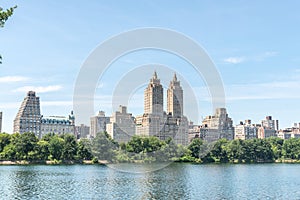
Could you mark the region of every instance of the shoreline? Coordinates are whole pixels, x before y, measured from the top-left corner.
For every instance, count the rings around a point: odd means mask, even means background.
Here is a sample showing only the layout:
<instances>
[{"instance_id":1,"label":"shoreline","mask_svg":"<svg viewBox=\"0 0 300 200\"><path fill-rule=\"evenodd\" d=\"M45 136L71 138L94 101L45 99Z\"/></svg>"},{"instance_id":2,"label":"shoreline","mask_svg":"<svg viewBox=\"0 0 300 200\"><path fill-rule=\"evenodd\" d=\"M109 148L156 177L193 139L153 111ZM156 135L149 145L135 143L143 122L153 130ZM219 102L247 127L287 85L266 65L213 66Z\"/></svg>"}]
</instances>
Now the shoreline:
<instances>
[{"instance_id":1,"label":"shoreline","mask_svg":"<svg viewBox=\"0 0 300 200\"><path fill-rule=\"evenodd\" d=\"M49 160L43 161L29 161L23 160L17 161L4 160L0 161L0 166L15 165L96 165L117 164L154 164L157 162L145 162L141 161L127 162L109 162L105 160L101 160L97 162L93 162L92 160L74 161L59 161L55 160L53 161ZM281 164L279 163L286 164L300 164L300 160L286 159L283 160L279 159L274 161L256 162L205 162L182 162L174 161L174 163L191 164L200 164L198 165L205 164L215 164L219 165L226 164L255 164Z\"/></svg>"}]
</instances>

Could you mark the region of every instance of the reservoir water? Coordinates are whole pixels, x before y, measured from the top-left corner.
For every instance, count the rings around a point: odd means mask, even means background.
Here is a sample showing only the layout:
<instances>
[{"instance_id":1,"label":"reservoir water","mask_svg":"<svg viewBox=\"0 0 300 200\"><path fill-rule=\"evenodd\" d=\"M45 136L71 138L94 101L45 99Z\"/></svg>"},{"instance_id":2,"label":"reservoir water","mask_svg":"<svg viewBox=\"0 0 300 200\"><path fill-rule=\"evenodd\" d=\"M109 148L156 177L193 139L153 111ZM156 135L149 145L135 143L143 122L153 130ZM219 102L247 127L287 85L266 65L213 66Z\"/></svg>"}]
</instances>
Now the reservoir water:
<instances>
[{"instance_id":1,"label":"reservoir water","mask_svg":"<svg viewBox=\"0 0 300 200\"><path fill-rule=\"evenodd\" d=\"M159 170L146 173L131 173L119 171L106 166L96 165L58 165L54 166L44 165L12 166L0 166L0 199L300 199L300 164L222 164L202 165L174 163ZM136 164L129 164L125 167L134 169L142 167Z\"/></svg>"}]
</instances>

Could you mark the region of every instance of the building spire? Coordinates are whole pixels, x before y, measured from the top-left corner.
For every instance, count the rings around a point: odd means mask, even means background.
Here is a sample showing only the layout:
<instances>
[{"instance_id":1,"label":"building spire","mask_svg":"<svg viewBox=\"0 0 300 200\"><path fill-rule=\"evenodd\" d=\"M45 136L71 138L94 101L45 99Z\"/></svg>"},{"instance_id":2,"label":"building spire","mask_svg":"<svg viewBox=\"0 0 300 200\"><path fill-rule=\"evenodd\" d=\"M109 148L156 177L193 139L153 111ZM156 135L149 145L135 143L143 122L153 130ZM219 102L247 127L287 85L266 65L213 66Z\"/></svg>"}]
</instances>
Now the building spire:
<instances>
[{"instance_id":1,"label":"building spire","mask_svg":"<svg viewBox=\"0 0 300 200\"><path fill-rule=\"evenodd\" d=\"M156 71L154 71L153 78L153 79L157 79L157 75Z\"/></svg>"},{"instance_id":2,"label":"building spire","mask_svg":"<svg viewBox=\"0 0 300 200\"><path fill-rule=\"evenodd\" d=\"M176 82L177 82L177 77L175 72L174 74L173 81Z\"/></svg>"}]
</instances>

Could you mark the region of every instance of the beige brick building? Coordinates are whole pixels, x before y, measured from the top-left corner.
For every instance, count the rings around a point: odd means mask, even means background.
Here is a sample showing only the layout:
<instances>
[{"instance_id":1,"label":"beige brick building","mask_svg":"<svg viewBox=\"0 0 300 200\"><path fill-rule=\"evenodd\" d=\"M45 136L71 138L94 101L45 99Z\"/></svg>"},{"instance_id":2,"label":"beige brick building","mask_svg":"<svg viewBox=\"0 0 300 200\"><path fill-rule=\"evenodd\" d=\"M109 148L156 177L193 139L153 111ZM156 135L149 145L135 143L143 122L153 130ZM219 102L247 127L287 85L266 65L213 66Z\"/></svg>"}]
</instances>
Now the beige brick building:
<instances>
[{"instance_id":1,"label":"beige brick building","mask_svg":"<svg viewBox=\"0 0 300 200\"><path fill-rule=\"evenodd\" d=\"M234 136L234 131L233 122L231 118L229 118L227 113L226 108L217 108L214 116L208 116L202 121L202 125L200 131L200 138L201 138L206 141L210 142L215 141L221 138L225 138L229 140L233 140Z\"/></svg>"},{"instance_id":2,"label":"beige brick building","mask_svg":"<svg viewBox=\"0 0 300 200\"><path fill-rule=\"evenodd\" d=\"M183 113L183 91L181 86L180 85L180 81L177 80L177 77L175 73L173 79L170 83L169 87L167 91L167 113L171 113L173 117L182 117Z\"/></svg>"},{"instance_id":3,"label":"beige brick building","mask_svg":"<svg viewBox=\"0 0 300 200\"><path fill-rule=\"evenodd\" d=\"M125 143L129 141L131 137L135 135L135 120L131 113L127 113L127 107L125 106L121 106L120 104L119 109L119 111L117 111L110 117L110 121L106 126L106 130L109 135L116 141L120 143L122 142Z\"/></svg>"},{"instance_id":4,"label":"beige brick building","mask_svg":"<svg viewBox=\"0 0 300 200\"><path fill-rule=\"evenodd\" d=\"M136 135L153 136L160 138L158 139L165 140L171 137L175 143L184 145L188 145L188 122L187 118L183 116L183 91L177 78L175 73L172 81L170 83L167 93L167 114L163 110L163 88L157 76L157 72L155 72L144 92L144 114L136 117Z\"/></svg>"},{"instance_id":5,"label":"beige brick building","mask_svg":"<svg viewBox=\"0 0 300 200\"><path fill-rule=\"evenodd\" d=\"M30 132L34 133L37 137L40 137L41 131L41 122L40 105L40 101L39 97L37 97L35 92L33 91L29 91L23 101L16 116L14 120L14 124L13 131L15 133L17 132L21 134L26 132Z\"/></svg>"},{"instance_id":6,"label":"beige brick building","mask_svg":"<svg viewBox=\"0 0 300 200\"><path fill-rule=\"evenodd\" d=\"M99 111L97 116L94 116L90 118L90 136L94 138L94 136L95 138L97 133L106 131L106 126L110 121L110 117L105 116L105 112L103 111Z\"/></svg>"}]
</instances>

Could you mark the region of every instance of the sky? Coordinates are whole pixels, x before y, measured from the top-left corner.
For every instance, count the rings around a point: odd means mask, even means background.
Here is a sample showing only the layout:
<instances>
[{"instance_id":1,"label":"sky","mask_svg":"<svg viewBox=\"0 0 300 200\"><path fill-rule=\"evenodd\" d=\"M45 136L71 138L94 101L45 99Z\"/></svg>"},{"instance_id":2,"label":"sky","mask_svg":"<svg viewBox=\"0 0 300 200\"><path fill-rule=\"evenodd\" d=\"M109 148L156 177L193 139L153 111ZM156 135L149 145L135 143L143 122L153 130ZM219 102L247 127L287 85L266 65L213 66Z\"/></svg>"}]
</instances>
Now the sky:
<instances>
[{"instance_id":1,"label":"sky","mask_svg":"<svg viewBox=\"0 0 300 200\"><path fill-rule=\"evenodd\" d=\"M222 79L225 92L227 112L236 124L246 119L251 119L253 123L258 123L268 115L279 120L280 128L290 127L294 122L300 122L300 92L300 50L300 16L299 11L300 1L282 1L256 0L216 1L196 0L186 1L156 0L100 1L96 0L84 1L43 1L31 0L23 1L5 0L0 2L1 7L6 8L16 5L18 6L14 14L0 30L0 53L3 58L0 68L0 109L3 113L3 131L11 133L13 129L13 121L28 90L36 91L41 100L41 112L44 116L55 115L68 115L73 108L74 87L79 73L85 61L96 48L109 38L127 31L140 28L155 27L176 31L189 37L204 49L215 65ZM203 117L214 114L210 94L203 78L195 73L190 63L175 55L164 51L146 49L124 55L113 62L98 81L94 96L94 114L103 109L108 117L116 109L112 104L114 90L125 75L143 65L151 66L143 75L149 78L129 92L128 111L136 115L143 114L143 91L152 75L153 71L157 71L165 89L165 96L169 81L173 78L173 73L164 73L162 65L177 73L185 91L192 91L193 95L185 93L184 112L186 116L199 125ZM89 119L76 120L76 124L89 124ZM198 112L194 112L196 105Z\"/></svg>"}]
</instances>

